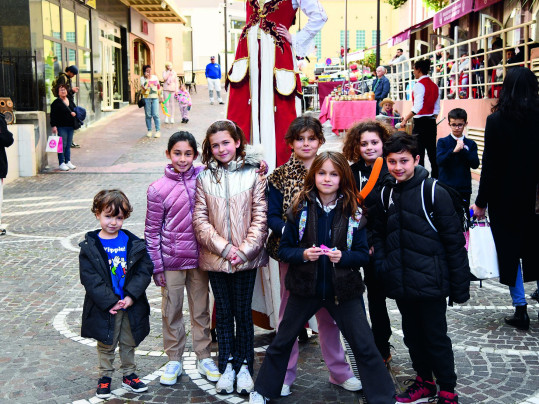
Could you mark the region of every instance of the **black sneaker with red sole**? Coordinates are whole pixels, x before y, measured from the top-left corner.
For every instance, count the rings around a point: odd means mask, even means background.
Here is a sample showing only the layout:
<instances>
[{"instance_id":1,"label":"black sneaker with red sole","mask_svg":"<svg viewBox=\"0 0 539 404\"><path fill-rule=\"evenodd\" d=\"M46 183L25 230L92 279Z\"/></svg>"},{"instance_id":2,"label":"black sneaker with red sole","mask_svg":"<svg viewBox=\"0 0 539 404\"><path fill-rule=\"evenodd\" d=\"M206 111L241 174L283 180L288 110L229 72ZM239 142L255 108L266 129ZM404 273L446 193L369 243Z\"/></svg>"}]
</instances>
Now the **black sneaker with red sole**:
<instances>
[{"instance_id":1,"label":"black sneaker with red sole","mask_svg":"<svg viewBox=\"0 0 539 404\"><path fill-rule=\"evenodd\" d=\"M109 377L103 376L105 377L101 377L98 381L98 386L96 392L96 397L103 399L106 399L111 397L111 378Z\"/></svg>"},{"instance_id":2,"label":"black sneaker with red sole","mask_svg":"<svg viewBox=\"0 0 539 404\"><path fill-rule=\"evenodd\" d=\"M138 393L147 391L148 389L147 385L141 381L135 373L131 373L133 374L127 376L123 376L122 384L122 388L123 387L134 392Z\"/></svg>"}]
</instances>

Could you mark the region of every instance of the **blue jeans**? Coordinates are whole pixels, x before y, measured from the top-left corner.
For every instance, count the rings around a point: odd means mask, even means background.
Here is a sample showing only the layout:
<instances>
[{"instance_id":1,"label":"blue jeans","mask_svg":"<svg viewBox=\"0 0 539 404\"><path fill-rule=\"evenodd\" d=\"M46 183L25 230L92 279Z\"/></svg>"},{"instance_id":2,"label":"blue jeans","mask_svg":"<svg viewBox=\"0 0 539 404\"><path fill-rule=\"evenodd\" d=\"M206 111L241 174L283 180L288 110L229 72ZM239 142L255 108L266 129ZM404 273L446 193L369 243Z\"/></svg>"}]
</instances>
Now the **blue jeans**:
<instances>
[{"instance_id":1,"label":"blue jeans","mask_svg":"<svg viewBox=\"0 0 539 404\"><path fill-rule=\"evenodd\" d=\"M62 139L63 149L63 153L58 153L58 159L60 165L71 161L70 152L72 141L73 141L74 129L73 127L57 127L58 134Z\"/></svg>"},{"instance_id":2,"label":"blue jeans","mask_svg":"<svg viewBox=\"0 0 539 404\"><path fill-rule=\"evenodd\" d=\"M147 129L150 132L152 128L152 124L151 122L153 116L156 131L160 131L159 105L159 99L155 98L145 98L145 117Z\"/></svg>"},{"instance_id":3,"label":"blue jeans","mask_svg":"<svg viewBox=\"0 0 539 404\"><path fill-rule=\"evenodd\" d=\"M510 295L512 296L513 306L522 306L527 304L525 296L524 285L523 281L521 267L519 263L515 286L509 286Z\"/></svg>"}]
</instances>

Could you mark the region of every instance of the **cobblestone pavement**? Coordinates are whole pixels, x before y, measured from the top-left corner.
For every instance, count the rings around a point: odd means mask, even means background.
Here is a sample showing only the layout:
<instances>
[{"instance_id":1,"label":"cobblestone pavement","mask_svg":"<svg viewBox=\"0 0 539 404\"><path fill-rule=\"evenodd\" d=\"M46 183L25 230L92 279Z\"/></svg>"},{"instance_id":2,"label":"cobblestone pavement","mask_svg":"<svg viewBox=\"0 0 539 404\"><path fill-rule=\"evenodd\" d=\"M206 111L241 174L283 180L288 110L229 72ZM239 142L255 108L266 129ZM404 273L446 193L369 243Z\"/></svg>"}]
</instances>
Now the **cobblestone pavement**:
<instances>
[{"instance_id":1,"label":"cobblestone pavement","mask_svg":"<svg viewBox=\"0 0 539 404\"><path fill-rule=\"evenodd\" d=\"M128 229L142 236L145 211L145 191L149 183L160 177L166 160L164 156L168 136L180 126L193 132L201 142L209 122L224 116L225 106L209 105L205 88L199 85L199 93L195 94L191 120L188 124L163 125L161 139L147 139L142 110L130 107L104 122L100 122L75 136L82 149L74 149L72 160L79 167L72 172L62 173L55 171L57 164L53 155L48 172L31 178L22 178L6 186L4 192L3 220L9 233L0 239L0 320L2 324L0 331L0 403L93 403L101 401L94 397L97 376L95 342L80 337L80 317L84 292L78 277L78 243L84 233L99 226L89 209L92 197L100 189L118 187L125 191L134 205L134 212L124 225ZM504 326L503 316L512 313L508 291L495 281L486 281L480 289L476 283L472 287L472 298L467 304L448 308L449 331L454 347L461 403L539 403L539 327L537 318L538 304L530 304L531 328L527 333ZM109 402L179 403L244 402L244 398L234 395L227 397L216 396L214 386L197 375L189 341L184 362L185 372L178 383L170 388L158 384L159 370L167 361L162 350L159 289L152 284L148 290L152 308L151 317L152 331L137 351L138 374L149 383L149 392L138 395L122 391L119 373L114 375L113 384L117 396ZM273 401L280 403L362 403L362 396L331 385L319 349L318 338L314 335L301 348L298 376L290 397ZM413 373L400 329L400 316L393 301L388 301L393 329L393 359L391 369L399 390ZM273 333L257 328L255 337L256 355L255 373L263 360L265 348L271 340ZM339 140L333 136L325 147L337 148ZM525 292L531 293L536 285L528 284Z\"/></svg>"}]
</instances>

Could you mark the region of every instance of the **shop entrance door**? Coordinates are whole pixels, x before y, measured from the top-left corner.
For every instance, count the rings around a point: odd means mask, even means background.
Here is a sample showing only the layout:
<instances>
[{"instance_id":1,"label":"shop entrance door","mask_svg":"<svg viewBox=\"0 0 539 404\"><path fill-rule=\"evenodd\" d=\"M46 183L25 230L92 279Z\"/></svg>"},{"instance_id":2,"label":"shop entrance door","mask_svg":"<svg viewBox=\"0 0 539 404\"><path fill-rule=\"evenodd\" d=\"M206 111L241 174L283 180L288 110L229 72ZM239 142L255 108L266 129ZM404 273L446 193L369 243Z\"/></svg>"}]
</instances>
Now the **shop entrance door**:
<instances>
[{"instance_id":1,"label":"shop entrance door","mask_svg":"<svg viewBox=\"0 0 539 404\"><path fill-rule=\"evenodd\" d=\"M121 71L122 67L121 62L121 47L118 27L114 26L107 22L100 20L100 32L101 68L102 75L101 78L101 109L105 111L115 109L115 101L119 102L123 99L122 94Z\"/></svg>"}]
</instances>

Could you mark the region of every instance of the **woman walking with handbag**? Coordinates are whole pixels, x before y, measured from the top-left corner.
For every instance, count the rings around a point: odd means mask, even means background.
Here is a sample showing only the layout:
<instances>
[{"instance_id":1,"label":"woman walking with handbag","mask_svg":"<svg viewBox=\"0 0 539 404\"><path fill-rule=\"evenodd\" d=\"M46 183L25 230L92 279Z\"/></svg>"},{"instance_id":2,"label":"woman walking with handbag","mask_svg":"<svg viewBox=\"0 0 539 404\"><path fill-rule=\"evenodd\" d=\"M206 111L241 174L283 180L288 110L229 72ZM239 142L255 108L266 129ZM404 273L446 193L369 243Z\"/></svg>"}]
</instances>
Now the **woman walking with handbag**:
<instances>
[{"instance_id":1,"label":"woman walking with handbag","mask_svg":"<svg viewBox=\"0 0 539 404\"><path fill-rule=\"evenodd\" d=\"M51 105L50 118L50 122L53 134L57 134L62 138L63 152L58 154L59 166L59 170L66 171L76 169L76 167L71 161L71 148L76 120L76 113L73 111L76 106L71 98L68 97L68 87L64 84L58 85L58 97Z\"/></svg>"},{"instance_id":2,"label":"woman walking with handbag","mask_svg":"<svg viewBox=\"0 0 539 404\"><path fill-rule=\"evenodd\" d=\"M472 208L476 217L483 218L488 205L491 228L497 252L500 276L500 282L508 286L515 311L513 316L504 318L507 324L522 330L528 330L530 320L528 314L523 282L535 281L539 280L539 216L536 211L537 188L539 183L539 161L536 156L539 146L536 121L539 111L538 80L529 69L520 66L510 69L504 81L498 102L492 109L492 113L487 119L485 129L485 143L483 155L481 176L478 195Z\"/></svg>"}]
</instances>

